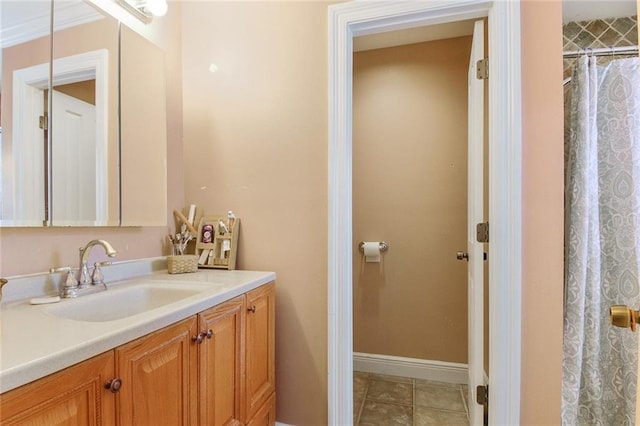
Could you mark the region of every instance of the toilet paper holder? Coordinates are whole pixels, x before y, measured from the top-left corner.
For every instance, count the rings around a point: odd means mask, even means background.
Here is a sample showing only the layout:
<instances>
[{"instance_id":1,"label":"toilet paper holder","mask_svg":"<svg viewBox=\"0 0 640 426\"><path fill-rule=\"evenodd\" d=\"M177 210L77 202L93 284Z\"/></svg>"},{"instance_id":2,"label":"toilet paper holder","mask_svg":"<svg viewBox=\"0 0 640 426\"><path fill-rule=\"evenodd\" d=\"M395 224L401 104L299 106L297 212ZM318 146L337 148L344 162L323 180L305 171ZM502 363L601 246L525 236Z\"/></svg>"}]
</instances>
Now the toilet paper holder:
<instances>
[{"instance_id":1,"label":"toilet paper holder","mask_svg":"<svg viewBox=\"0 0 640 426\"><path fill-rule=\"evenodd\" d=\"M389 246L388 242L382 241L380 242L379 243L379 248L380 252L385 252L388 250ZM364 250L364 241L360 241L358 245L360 251L363 252Z\"/></svg>"}]
</instances>

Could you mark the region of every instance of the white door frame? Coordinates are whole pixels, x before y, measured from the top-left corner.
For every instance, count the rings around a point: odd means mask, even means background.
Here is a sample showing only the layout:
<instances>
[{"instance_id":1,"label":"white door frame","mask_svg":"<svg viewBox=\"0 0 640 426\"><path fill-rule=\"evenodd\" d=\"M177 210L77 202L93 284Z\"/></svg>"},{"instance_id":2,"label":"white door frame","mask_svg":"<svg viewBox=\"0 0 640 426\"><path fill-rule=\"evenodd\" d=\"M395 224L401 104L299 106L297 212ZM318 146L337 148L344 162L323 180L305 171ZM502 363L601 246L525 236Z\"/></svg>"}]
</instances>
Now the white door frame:
<instances>
[{"instance_id":1,"label":"white door frame","mask_svg":"<svg viewBox=\"0 0 640 426\"><path fill-rule=\"evenodd\" d=\"M43 92L49 87L49 63L44 63L30 67L13 71L13 98L12 109L13 113L11 143L12 151L12 165L13 173L11 178L12 184L12 212L9 220L3 219L3 225L28 226L41 226L45 220L45 206L43 132L38 126L38 117L44 115L44 103Z\"/></svg>"},{"instance_id":2,"label":"white door frame","mask_svg":"<svg viewBox=\"0 0 640 426\"><path fill-rule=\"evenodd\" d=\"M489 348L490 424L518 424L520 419L521 246L521 123L520 22L520 1L445 0L441 1L385 2L351 2L328 6L328 84L329 134L328 185L328 419L330 425L350 424L353 420L353 386L352 227L352 75L353 37L406 28L445 23L488 16L490 64L489 105L489 221L491 225L489 269Z\"/></svg>"}]
</instances>

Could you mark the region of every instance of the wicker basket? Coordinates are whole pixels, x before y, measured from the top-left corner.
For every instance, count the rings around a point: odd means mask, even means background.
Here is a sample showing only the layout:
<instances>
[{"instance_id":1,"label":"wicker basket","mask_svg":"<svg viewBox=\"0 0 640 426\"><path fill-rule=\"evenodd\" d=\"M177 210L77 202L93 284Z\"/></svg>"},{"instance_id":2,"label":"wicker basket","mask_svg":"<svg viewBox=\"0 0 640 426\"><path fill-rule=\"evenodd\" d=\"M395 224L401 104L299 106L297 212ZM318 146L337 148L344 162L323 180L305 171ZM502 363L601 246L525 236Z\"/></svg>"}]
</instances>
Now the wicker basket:
<instances>
[{"instance_id":1,"label":"wicker basket","mask_svg":"<svg viewBox=\"0 0 640 426\"><path fill-rule=\"evenodd\" d=\"M198 256L194 255L173 255L167 257L167 268L169 274L175 274L195 272L198 270Z\"/></svg>"}]
</instances>

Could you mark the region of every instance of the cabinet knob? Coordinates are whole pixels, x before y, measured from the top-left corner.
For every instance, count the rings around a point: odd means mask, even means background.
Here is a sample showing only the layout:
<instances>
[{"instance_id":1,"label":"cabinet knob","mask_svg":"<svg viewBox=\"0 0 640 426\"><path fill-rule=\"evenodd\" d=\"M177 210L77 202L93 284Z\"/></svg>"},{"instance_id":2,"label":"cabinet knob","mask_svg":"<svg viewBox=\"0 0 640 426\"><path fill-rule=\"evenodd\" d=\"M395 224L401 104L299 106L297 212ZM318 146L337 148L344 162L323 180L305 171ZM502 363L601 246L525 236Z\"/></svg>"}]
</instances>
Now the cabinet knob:
<instances>
[{"instance_id":1,"label":"cabinet knob","mask_svg":"<svg viewBox=\"0 0 640 426\"><path fill-rule=\"evenodd\" d=\"M104 387L109 390L113 393L116 393L121 389L122 383L121 379L117 378L115 378L112 380L106 381Z\"/></svg>"},{"instance_id":2,"label":"cabinet knob","mask_svg":"<svg viewBox=\"0 0 640 426\"><path fill-rule=\"evenodd\" d=\"M256 312L256 306L254 305L252 306L248 308L247 307L247 311L254 313Z\"/></svg>"},{"instance_id":3,"label":"cabinet knob","mask_svg":"<svg viewBox=\"0 0 640 426\"><path fill-rule=\"evenodd\" d=\"M202 343L202 342L204 338L205 334L201 332L197 335L193 337L192 336L192 340L198 344Z\"/></svg>"},{"instance_id":4,"label":"cabinet knob","mask_svg":"<svg viewBox=\"0 0 640 426\"><path fill-rule=\"evenodd\" d=\"M208 329L210 330L200 332L199 334L193 337L192 336L192 341L196 342L198 344L202 343L206 336L207 339L211 339L213 335L214 334L212 329Z\"/></svg>"}]
</instances>

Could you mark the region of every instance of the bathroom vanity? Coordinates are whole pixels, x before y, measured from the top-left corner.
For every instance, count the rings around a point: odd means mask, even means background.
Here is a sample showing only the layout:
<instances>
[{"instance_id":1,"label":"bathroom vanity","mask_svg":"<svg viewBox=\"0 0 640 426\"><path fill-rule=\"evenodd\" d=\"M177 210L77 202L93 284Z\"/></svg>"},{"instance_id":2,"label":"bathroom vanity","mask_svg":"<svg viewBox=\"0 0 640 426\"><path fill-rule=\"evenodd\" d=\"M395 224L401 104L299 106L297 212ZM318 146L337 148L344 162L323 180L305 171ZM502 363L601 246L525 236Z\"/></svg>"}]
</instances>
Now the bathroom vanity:
<instances>
[{"instance_id":1,"label":"bathroom vanity","mask_svg":"<svg viewBox=\"0 0 640 426\"><path fill-rule=\"evenodd\" d=\"M127 424L218 425L273 425L275 421L275 370L274 366L275 298L275 273L244 271L200 271L191 274L169 275L164 271L117 283L101 294L90 295L49 305L30 306L28 300L3 302L0 365L1 407L0 424L83 424L104 425ZM147 297L146 303L154 303L169 294L174 300L143 310L129 308ZM92 307L101 295L105 310L113 308L115 313L100 313Z\"/></svg>"}]
</instances>

